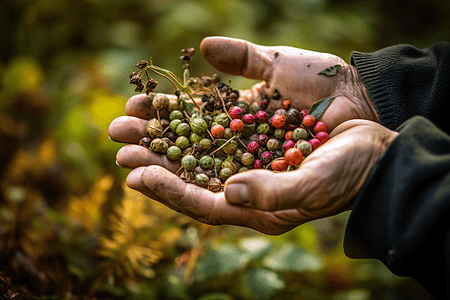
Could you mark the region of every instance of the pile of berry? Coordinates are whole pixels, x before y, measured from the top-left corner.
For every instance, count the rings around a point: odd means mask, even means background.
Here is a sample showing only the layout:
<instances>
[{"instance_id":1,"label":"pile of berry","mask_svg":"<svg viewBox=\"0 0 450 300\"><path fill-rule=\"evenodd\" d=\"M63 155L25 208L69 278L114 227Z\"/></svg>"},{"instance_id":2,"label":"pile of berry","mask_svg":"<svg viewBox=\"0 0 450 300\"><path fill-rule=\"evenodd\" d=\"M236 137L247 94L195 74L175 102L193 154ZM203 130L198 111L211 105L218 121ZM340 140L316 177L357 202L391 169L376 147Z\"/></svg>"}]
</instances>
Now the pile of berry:
<instances>
[{"instance_id":1,"label":"pile of berry","mask_svg":"<svg viewBox=\"0 0 450 300\"><path fill-rule=\"evenodd\" d=\"M178 173L185 181L194 183L202 187L217 191L221 190L223 182L235 173L242 172L252 169L270 169L276 171L284 171L296 168L306 156L329 139L327 131L327 125L321 121L316 121L312 115L308 115L308 110L299 111L294 108L290 108L290 100L284 100L284 108L278 110L271 116L256 102L250 105L243 101L237 100L239 94L224 83L219 83L216 90L221 95L211 94L204 94L200 111L190 116L180 107L179 103L170 105L169 99L163 94L151 94L153 106L159 111L165 109L169 111L169 120L150 119L147 126L147 136L142 138L140 144L155 152L166 155L169 160L181 160L181 167ZM264 103L267 108L268 97L264 97ZM224 101L236 98L234 102Z\"/></svg>"},{"instance_id":2,"label":"pile of berry","mask_svg":"<svg viewBox=\"0 0 450 300\"><path fill-rule=\"evenodd\" d=\"M135 65L139 70L130 74L130 83L136 84L136 91L141 92L146 85L146 92L158 113L156 118L149 120L146 130L147 135L140 140L141 145L174 161L180 160L181 168L175 173L186 181L216 192L223 190L223 183L234 174L252 169L269 169L275 171L289 171L298 167L303 159L329 139L327 125L321 121L316 121L313 115L306 109L300 111L291 107L291 100L283 100L283 107L270 114L266 110L271 101L280 101L281 96L277 90L271 98L263 94L261 104L255 102L250 105L239 99L239 92L221 81L217 75L194 78L189 77L189 63L194 53L193 48L189 48L181 58L184 63L185 85L171 72L143 61ZM171 81L176 87L177 100L169 100L166 95L152 92L157 83L148 75L147 71L152 71ZM160 111L168 111L169 120L160 118ZM195 103L193 95L201 97L201 105ZM175 81L181 86L182 92L177 88ZM145 75L148 82L142 82ZM314 114L320 118L320 114Z\"/></svg>"}]
</instances>

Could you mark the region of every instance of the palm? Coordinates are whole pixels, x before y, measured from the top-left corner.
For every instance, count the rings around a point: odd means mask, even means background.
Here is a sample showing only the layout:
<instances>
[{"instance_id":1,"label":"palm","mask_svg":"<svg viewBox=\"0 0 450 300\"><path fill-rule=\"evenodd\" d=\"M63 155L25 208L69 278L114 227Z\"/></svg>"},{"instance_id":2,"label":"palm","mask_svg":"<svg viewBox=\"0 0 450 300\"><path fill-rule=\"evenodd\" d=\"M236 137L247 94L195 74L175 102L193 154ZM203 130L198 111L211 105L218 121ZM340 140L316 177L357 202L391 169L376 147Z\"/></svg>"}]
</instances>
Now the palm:
<instances>
[{"instance_id":1,"label":"palm","mask_svg":"<svg viewBox=\"0 0 450 300\"><path fill-rule=\"evenodd\" d=\"M325 97L337 96L321 119L332 129L348 119L365 119L377 121L377 116L374 108L366 93L363 85L354 68L338 57L334 55L309 51L296 48L280 46L276 47L267 47L255 45L241 40L215 37L202 40L201 51L206 60L218 70L234 75L239 75L253 79L259 79L265 81L242 93L244 98L249 102L261 100L260 92L272 98L276 90L282 96L278 99L271 99L268 110L272 112L283 106L283 100L289 99L294 107L298 109L310 108L314 103ZM317 73L335 65L342 65L335 76L320 75Z\"/></svg>"}]
</instances>

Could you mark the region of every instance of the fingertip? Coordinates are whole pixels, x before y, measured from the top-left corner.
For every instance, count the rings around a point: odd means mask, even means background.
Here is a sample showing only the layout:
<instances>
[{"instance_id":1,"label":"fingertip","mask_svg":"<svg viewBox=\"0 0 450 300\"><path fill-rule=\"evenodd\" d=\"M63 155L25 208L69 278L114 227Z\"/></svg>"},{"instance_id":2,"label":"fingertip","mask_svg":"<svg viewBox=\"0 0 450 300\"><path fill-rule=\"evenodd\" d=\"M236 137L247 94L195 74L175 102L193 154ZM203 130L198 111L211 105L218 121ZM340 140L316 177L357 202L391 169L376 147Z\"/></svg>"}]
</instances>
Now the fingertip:
<instances>
[{"instance_id":1,"label":"fingertip","mask_svg":"<svg viewBox=\"0 0 450 300\"><path fill-rule=\"evenodd\" d=\"M139 190L143 187L142 176L143 170L144 172L145 167L139 167L134 169L128 174L128 175L126 179L126 183L128 187L132 189Z\"/></svg>"}]
</instances>

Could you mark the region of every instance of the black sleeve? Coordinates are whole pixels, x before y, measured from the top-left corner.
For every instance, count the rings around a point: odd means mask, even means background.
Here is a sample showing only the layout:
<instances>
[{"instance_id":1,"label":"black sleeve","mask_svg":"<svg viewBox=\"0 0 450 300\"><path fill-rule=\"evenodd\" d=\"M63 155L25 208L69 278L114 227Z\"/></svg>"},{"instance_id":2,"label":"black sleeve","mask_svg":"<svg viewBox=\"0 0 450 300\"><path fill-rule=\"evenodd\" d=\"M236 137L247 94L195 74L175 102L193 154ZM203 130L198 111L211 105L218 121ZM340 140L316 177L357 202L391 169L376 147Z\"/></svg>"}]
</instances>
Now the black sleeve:
<instances>
[{"instance_id":1,"label":"black sleeve","mask_svg":"<svg viewBox=\"0 0 450 300\"><path fill-rule=\"evenodd\" d=\"M450 136L423 117L413 117L398 128L399 134L378 161L361 190L355 199L354 206L347 225L344 241L344 248L346 255L352 258L378 258L395 274L415 278L437 299L450 299Z\"/></svg>"},{"instance_id":2,"label":"black sleeve","mask_svg":"<svg viewBox=\"0 0 450 300\"><path fill-rule=\"evenodd\" d=\"M450 43L441 42L422 50L410 45L398 45L390 47L371 53L352 52L351 62L357 69L366 87L378 113L381 124L393 130L410 118L417 115L424 116L446 132L450 134L450 123L447 119L450 111Z\"/></svg>"}]
</instances>

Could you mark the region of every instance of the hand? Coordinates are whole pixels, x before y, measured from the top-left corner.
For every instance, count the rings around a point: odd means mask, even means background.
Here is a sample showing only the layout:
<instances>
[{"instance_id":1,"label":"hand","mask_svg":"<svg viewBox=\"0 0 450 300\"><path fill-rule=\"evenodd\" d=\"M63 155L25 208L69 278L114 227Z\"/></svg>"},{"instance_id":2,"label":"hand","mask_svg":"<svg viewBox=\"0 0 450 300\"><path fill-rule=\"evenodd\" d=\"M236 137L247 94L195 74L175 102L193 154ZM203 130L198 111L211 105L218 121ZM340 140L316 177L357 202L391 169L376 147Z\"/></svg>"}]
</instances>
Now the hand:
<instances>
[{"instance_id":1,"label":"hand","mask_svg":"<svg viewBox=\"0 0 450 300\"><path fill-rule=\"evenodd\" d=\"M278 100L272 100L267 110L272 112L281 107L283 100L288 99L292 101L292 106L298 109L308 109L316 102L325 97L337 96L325 113L321 118L331 130L346 120L355 119L365 119L379 122L375 108L362 81L354 67L348 64L342 59L334 55L281 46L275 47L268 47L256 45L243 40L220 37L210 37L204 39L200 46L201 53L210 64L220 71L233 75L238 75L253 79L264 80L261 84L256 85L250 90L241 92L242 97L248 102L261 101L260 91L271 98L276 89L282 97ZM340 63L341 67L335 76L318 75L322 70Z\"/></svg>"},{"instance_id":2,"label":"hand","mask_svg":"<svg viewBox=\"0 0 450 300\"><path fill-rule=\"evenodd\" d=\"M224 192L215 193L192 184L187 184L172 173L178 168L179 164L168 161L166 157L152 152L140 146L129 145L120 150L117 158L120 165L133 169L127 177L127 185L175 210L207 224L229 224L249 227L266 234L282 234L306 222L340 213L352 207L352 200L361 188L379 157L398 134L374 122L363 120L352 120L339 125L331 134L332 138L304 159L299 169L289 172L276 173L265 170L251 170L233 176L227 180Z\"/></svg>"}]
</instances>

